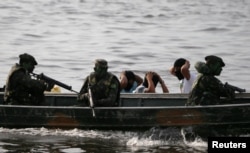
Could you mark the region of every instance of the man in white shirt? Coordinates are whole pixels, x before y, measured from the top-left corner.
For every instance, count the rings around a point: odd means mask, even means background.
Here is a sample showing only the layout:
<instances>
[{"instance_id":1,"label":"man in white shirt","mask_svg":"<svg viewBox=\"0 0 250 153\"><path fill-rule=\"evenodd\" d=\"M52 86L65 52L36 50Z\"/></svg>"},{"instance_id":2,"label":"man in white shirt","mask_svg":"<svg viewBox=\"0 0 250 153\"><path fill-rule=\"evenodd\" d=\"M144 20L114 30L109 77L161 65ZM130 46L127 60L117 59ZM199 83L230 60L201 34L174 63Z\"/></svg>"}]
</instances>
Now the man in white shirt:
<instances>
[{"instance_id":1,"label":"man in white shirt","mask_svg":"<svg viewBox=\"0 0 250 153\"><path fill-rule=\"evenodd\" d=\"M171 74L177 77L180 82L180 87L181 93L189 93L191 91L193 83L196 78L196 75L190 72L189 67L190 69L190 62L187 60L183 58L180 58L176 60L172 68L169 70Z\"/></svg>"}]
</instances>

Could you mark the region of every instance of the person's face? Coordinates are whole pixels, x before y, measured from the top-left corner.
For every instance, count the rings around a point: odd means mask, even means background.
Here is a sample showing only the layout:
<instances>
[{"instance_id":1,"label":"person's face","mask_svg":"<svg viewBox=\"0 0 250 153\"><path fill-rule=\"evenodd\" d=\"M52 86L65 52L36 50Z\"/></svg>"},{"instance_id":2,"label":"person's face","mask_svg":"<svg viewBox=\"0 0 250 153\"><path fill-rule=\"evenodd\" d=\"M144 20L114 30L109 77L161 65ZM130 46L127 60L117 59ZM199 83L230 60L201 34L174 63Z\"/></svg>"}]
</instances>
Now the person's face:
<instances>
[{"instance_id":1,"label":"person's face","mask_svg":"<svg viewBox=\"0 0 250 153\"><path fill-rule=\"evenodd\" d=\"M98 66L96 66L94 67L95 75L96 73L97 77L101 77L105 75L107 71L107 68L102 67Z\"/></svg>"},{"instance_id":2,"label":"person's face","mask_svg":"<svg viewBox=\"0 0 250 153\"><path fill-rule=\"evenodd\" d=\"M25 62L27 63L23 63L23 67L30 73L32 73L35 67L35 65L34 64L30 62Z\"/></svg>"},{"instance_id":3,"label":"person's face","mask_svg":"<svg viewBox=\"0 0 250 153\"><path fill-rule=\"evenodd\" d=\"M214 64L210 66L210 68L212 71L214 75L219 76L220 75L222 71L222 67L220 63L218 62L216 63L214 63Z\"/></svg>"},{"instance_id":4,"label":"person's face","mask_svg":"<svg viewBox=\"0 0 250 153\"><path fill-rule=\"evenodd\" d=\"M215 75L219 76L220 75L222 71L222 67L220 66L218 66L215 72Z\"/></svg>"}]
</instances>

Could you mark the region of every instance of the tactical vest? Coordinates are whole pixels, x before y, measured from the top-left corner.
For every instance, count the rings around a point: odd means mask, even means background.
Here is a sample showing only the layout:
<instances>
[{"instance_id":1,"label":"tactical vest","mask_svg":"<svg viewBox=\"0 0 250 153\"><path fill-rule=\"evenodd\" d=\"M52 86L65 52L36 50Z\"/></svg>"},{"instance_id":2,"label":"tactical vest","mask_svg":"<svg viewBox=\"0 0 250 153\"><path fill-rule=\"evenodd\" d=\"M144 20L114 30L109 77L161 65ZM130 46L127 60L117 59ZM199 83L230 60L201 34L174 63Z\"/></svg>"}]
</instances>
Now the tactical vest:
<instances>
[{"instance_id":1,"label":"tactical vest","mask_svg":"<svg viewBox=\"0 0 250 153\"><path fill-rule=\"evenodd\" d=\"M200 76L198 76L197 82L194 83L194 87L189 98L189 104L194 105L214 105L218 103L219 103L219 97L218 97L214 94L213 93L213 92L207 89L203 86L204 85L200 83L201 79L203 79L205 77L202 73Z\"/></svg>"},{"instance_id":2,"label":"tactical vest","mask_svg":"<svg viewBox=\"0 0 250 153\"><path fill-rule=\"evenodd\" d=\"M39 88L40 82L37 82L37 84L34 84L29 74L27 74L26 70L19 65L17 64L14 66L13 66L9 74L6 84L6 86L4 98L5 103L13 104L32 105L38 105L42 102L44 101L43 87L41 85L41 89L40 86ZM13 80L14 78L12 77L16 74L14 73L23 73L25 79L32 81L32 82L29 83L29 85L35 85L36 87L36 89L30 89L20 84L19 84L18 80Z\"/></svg>"},{"instance_id":3,"label":"tactical vest","mask_svg":"<svg viewBox=\"0 0 250 153\"><path fill-rule=\"evenodd\" d=\"M26 70L24 68L20 67L21 66L17 64L15 65L14 65L11 69L9 73L8 78L6 82L6 86L4 96L4 101L6 102L10 101L10 98L14 96L12 95L15 94L16 90L22 90L20 89L11 89L11 85L10 82L9 82L13 74L18 71L23 71L23 73L26 73Z\"/></svg>"},{"instance_id":4,"label":"tactical vest","mask_svg":"<svg viewBox=\"0 0 250 153\"><path fill-rule=\"evenodd\" d=\"M89 77L88 78L89 85L91 86L92 92L94 96L95 94L95 99L100 99L108 97L110 90L111 83L113 78L117 80L118 82L118 89L116 102L118 102L118 101L120 97L120 90L119 92L120 86L119 81L116 76L115 77L112 73L108 72L107 73L107 74L97 82L96 77L94 73L91 73Z\"/></svg>"},{"instance_id":5,"label":"tactical vest","mask_svg":"<svg viewBox=\"0 0 250 153\"><path fill-rule=\"evenodd\" d=\"M190 93L188 98L187 105L200 105L203 93L203 89L200 88L199 85L200 80L202 76L203 75L200 75L196 78L198 79L194 82L193 87L191 93Z\"/></svg>"}]
</instances>

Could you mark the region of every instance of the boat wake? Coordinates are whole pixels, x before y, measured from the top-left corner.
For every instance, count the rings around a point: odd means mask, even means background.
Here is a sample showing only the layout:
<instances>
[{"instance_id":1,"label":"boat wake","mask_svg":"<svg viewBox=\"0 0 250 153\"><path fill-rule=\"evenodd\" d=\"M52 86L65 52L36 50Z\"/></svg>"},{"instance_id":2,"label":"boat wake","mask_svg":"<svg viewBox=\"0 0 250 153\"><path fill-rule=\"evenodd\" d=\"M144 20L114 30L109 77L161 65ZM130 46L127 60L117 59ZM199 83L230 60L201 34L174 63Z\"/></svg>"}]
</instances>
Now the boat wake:
<instances>
[{"instance_id":1,"label":"boat wake","mask_svg":"<svg viewBox=\"0 0 250 153\"><path fill-rule=\"evenodd\" d=\"M105 145L111 145L120 146L125 148L131 151L138 151L147 150L151 148L166 149L171 149L171 148L184 151L188 150L191 152L205 152L207 148L207 142L198 137L193 138L195 139L187 139L186 137L187 135L186 130L175 128L167 128L163 129L157 128L152 128L146 131L112 131L90 130L73 129L69 130L56 129L38 128L12 129L4 128L0 128L1 137L0 140L11 137L15 137L17 139L25 139L25 141L30 141L40 143L53 143L75 141L83 143L94 143L92 142L103 144L110 142Z\"/></svg>"},{"instance_id":2,"label":"boat wake","mask_svg":"<svg viewBox=\"0 0 250 153\"><path fill-rule=\"evenodd\" d=\"M174 148L174 150L179 150L180 152L188 150L191 152L206 152L207 148L207 142L197 136L197 137L188 138L186 137L192 135L190 133L186 133L187 131L186 129L172 128L163 128L165 129L157 128L151 128L151 129L145 132L141 133L134 137L128 140L126 144L130 147L134 149L137 147L139 148L146 147L157 147L161 149L167 149Z\"/></svg>"}]
</instances>

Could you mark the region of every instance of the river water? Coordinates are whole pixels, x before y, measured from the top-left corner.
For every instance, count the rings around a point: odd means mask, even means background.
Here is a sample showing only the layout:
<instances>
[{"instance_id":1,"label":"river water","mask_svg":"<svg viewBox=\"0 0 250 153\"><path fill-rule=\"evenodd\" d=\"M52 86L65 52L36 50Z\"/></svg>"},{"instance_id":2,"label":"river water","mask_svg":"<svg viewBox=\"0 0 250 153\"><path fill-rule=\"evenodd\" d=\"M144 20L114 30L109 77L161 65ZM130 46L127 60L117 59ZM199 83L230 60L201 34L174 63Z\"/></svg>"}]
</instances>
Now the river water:
<instances>
[{"instance_id":1,"label":"river water","mask_svg":"<svg viewBox=\"0 0 250 153\"><path fill-rule=\"evenodd\" d=\"M18 55L26 52L33 55L38 60L38 65L35 70L36 73L43 73L62 82L72 86L74 90L79 91L84 79L93 69L94 60L98 58L105 58L109 63L109 71L117 75L123 70L133 70L143 77L145 71L156 71L161 75L172 93L179 92L178 80L169 74L168 70L176 59L181 57L189 59L191 66L191 71L195 72L193 65L198 61L204 61L204 57L212 54L222 57L226 64L220 77L221 80L248 90L250 85L249 78L250 60L250 1L246 0L194 0L190 1L184 0L56 0L5 0L0 2L0 68L0 87L4 85L10 68L13 64L18 62ZM0 152L12 152L16 150L20 152L171 152L175 153L184 152L206 152L206 142L198 139L191 143L184 141L179 132L177 141L165 138L153 139L155 131L151 129L142 133L129 131L125 132L117 131L89 131L77 129L68 130L30 129L9 129L1 128ZM160 135L173 132L168 130L158 131ZM61 92L69 92L63 88ZM156 92L162 92L158 87Z\"/></svg>"}]
</instances>

